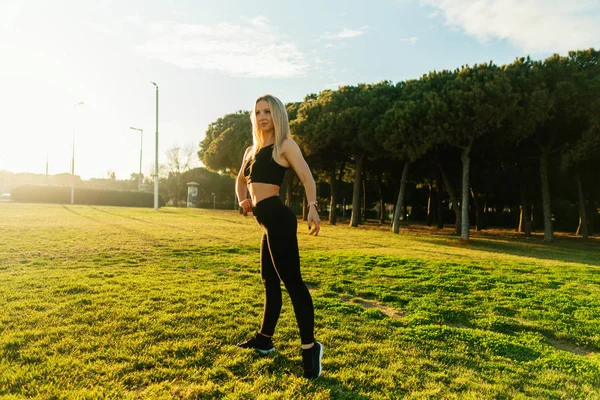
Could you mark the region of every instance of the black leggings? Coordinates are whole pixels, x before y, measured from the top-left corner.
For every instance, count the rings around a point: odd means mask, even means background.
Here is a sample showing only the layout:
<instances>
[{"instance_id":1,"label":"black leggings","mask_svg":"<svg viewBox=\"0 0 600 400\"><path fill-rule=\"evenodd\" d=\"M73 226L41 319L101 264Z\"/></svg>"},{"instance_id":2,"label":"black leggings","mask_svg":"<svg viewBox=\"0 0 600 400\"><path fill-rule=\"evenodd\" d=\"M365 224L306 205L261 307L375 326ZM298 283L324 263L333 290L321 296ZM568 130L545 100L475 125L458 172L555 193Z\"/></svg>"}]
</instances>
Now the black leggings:
<instances>
[{"instance_id":1,"label":"black leggings","mask_svg":"<svg viewBox=\"0 0 600 400\"><path fill-rule=\"evenodd\" d=\"M273 336L282 306L282 295L280 281L284 283L292 302L300 332L302 344L309 344L314 342L314 310L311 296L301 277L298 245L297 238L297 220L295 214L284 204L279 196L273 196L258 202L252 210L255 217L264 230L261 246L261 274L265 290L265 297L264 312L261 333L268 336Z\"/></svg>"}]
</instances>

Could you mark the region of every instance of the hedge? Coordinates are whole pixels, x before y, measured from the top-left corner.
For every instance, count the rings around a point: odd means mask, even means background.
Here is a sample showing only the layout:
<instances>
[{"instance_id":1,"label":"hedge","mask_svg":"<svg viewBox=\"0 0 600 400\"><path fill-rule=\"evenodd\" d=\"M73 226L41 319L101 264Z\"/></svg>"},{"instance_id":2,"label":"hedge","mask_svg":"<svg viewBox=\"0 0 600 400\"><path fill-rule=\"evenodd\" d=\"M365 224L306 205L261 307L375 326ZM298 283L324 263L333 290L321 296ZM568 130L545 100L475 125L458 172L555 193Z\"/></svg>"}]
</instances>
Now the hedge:
<instances>
[{"instance_id":1,"label":"hedge","mask_svg":"<svg viewBox=\"0 0 600 400\"><path fill-rule=\"evenodd\" d=\"M133 207L153 207L154 203L154 193L131 191L109 190L103 189L81 188L75 187L74 198L75 204L96 205L124 206ZM26 202L60 203L69 204L71 200L71 188L64 186L32 185L23 185L15 188L11 191L11 200L15 201ZM159 195L159 207L165 206L165 200Z\"/></svg>"}]
</instances>

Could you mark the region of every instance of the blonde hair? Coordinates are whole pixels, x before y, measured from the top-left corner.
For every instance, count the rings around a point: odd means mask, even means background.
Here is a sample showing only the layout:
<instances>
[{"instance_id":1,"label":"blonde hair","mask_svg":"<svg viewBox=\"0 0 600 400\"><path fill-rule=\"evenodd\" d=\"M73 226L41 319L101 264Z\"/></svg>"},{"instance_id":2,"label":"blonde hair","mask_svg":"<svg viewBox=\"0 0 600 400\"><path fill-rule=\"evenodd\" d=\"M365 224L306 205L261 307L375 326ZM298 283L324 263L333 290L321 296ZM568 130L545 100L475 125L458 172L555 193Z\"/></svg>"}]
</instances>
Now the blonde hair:
<instances>
[{"instance_id":1,"label":"blonde hair","mask_svg":"<svg viewBox=\"0 0 600 400\"><path fill-rule=\"evenodd\" d=\"M263 100L268 102L274 127L274 143L272 156L274 160L281 158L281 146L284 140L290 137L290 131L287 111L284 104L277 98L269 94L265 94L256 100L250 116L252 126L253 144L252 148L247 154L246 159L251 160L255 158L257 152L264 146L264 142L261 129L258 126L256 118L256 107L258 103Z\"/></svg>"}]
</instances>

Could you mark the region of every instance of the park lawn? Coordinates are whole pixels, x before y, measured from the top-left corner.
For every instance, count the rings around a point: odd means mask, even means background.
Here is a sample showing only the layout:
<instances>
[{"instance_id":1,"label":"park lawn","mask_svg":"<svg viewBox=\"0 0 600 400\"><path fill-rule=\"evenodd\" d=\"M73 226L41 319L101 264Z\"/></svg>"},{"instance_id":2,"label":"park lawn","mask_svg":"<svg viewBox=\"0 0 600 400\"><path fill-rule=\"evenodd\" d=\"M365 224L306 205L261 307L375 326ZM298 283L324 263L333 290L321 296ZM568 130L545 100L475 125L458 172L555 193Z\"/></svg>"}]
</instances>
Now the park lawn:
<instances>
[{"instance_id":1,"label":"park lawn","mask_svg":"<svg viewBox=\"0 0 600 400\"><path fill-rule=\"evenodd\" d=\"M445 230L405 228L400 236L376 227L323 226L319 238L309 236L305 223L298 224L303 274L313 296L316 313L316 336L325 345L324 375L311 383L302 377L299 336L291 304L287 295L275 338L277 354L265 357L234 346L259 328L263 297L257 254L261 231L253 219L230 211L164 208L157 212L150 209L0 202L0 396L4 398L79 398L376 399L399 398L600 398L600 242L596 237L586 243L560 235L554 244L544 244L538 236L526 241L513 234L473 234L474 239L465 245Z\"/></svg>"}]
</instances>

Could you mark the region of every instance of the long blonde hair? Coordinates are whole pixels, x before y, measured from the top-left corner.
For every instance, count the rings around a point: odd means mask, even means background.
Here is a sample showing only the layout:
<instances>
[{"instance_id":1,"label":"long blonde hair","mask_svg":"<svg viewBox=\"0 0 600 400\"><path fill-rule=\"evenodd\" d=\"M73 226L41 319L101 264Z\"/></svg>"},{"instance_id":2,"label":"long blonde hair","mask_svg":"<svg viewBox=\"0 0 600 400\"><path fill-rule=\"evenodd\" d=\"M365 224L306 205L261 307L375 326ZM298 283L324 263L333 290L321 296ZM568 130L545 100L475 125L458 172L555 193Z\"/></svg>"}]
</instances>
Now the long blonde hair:
<instances>
[{"instance_id":1,"label":"long blonde hair","mask_svg":"<svg viewBox=\"0 0 600 400\"><path fill-rule=\"evenodd\" d=\"M290 131L287 111L284 104L276 97L269 94L265 94L256 100L252 111L250 117L252 125L253 145L252 149L247 154L246 159L250 160L254 159L258 151L264 146L264 142L261 129L258 126L256 118L256 106L259 101L265 100L268 102L274 126L274 143L272 156L274 160L281 158L281 146L284 140L290 137Z\"/></svg>"}]
</instances>

